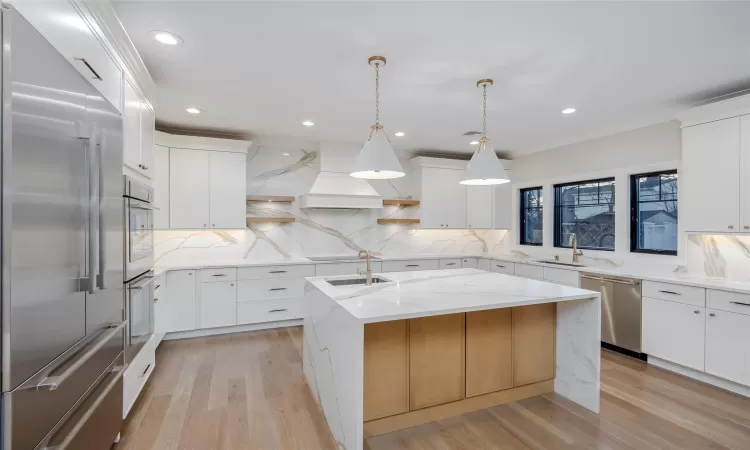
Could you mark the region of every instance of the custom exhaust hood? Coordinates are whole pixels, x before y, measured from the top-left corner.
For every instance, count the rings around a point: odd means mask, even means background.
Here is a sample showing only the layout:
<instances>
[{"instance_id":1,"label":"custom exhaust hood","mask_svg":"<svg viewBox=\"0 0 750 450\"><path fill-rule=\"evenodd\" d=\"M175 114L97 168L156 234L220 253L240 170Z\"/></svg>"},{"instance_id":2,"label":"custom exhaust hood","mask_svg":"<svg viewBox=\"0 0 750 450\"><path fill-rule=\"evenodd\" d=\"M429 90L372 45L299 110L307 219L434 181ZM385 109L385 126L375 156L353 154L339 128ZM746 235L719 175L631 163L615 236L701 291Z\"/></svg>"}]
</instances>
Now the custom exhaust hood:
<instances>
[{"instance_id":1,"label":"custom exhaust hood","mask_svg":"<svg viewBox=\"0 0 750 450\"><path fill-rule=\"evenodd\" d=\"M370 184L367 180L351 177L350 172L356 160L359 150L357 146L349 144L333 143L321 143L319 159L320 159L320 172L311 187L309 193L301 195L299 199L299 207L304 208L362 209L367 208L383 208L383 198Z\"/></svg>"}]
</instances>

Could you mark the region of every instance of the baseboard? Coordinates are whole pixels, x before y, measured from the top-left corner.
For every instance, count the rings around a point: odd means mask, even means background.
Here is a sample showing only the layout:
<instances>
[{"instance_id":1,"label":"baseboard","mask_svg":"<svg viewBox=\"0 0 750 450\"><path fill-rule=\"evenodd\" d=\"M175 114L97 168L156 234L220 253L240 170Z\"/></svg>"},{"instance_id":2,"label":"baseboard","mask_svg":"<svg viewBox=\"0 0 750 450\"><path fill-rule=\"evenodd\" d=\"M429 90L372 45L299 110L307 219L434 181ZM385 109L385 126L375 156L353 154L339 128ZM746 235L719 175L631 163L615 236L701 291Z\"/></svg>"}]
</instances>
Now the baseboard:
<instances>
[{"instance_id":1,"label":"baseboard","mask_svg":"<svg viewBox=\"0 0 750 450\"><path fill-rule=\"evenodd\" d=\"M710 374L694 369L690 368L668 361L649 355L648 359L648 363L658 367L714 386L746 397L750 397L750 387L739 384Z\"/></svg>"},{"instance_id":2,"label":"baseboard","mask_svg":"<svg viewBox=\"0 0 750 450\"><path fill-rule=\"evenodd\" d=\"M473 397L449 403L438 405L370 421L364 422L363 430L365 439L375 436L447 418L474 411L520 400L526 398L540 395L554 391L554 380L547 380L531 384Z\"/></svg>"},{"instance_id":3,"label":"baseboard","mask_svg":"<svg viewBox=\"0 0 750 450\"><path fill-rule=\"evenodd\" d=\"M303 319L297 319L295 320L290 320L270 322L254 324L225 327L202 329L167 333L162 340L169 340L193 338L210 336L261 330L295 326L299 326L303 324Z\"/></svg>"}]
</instances>

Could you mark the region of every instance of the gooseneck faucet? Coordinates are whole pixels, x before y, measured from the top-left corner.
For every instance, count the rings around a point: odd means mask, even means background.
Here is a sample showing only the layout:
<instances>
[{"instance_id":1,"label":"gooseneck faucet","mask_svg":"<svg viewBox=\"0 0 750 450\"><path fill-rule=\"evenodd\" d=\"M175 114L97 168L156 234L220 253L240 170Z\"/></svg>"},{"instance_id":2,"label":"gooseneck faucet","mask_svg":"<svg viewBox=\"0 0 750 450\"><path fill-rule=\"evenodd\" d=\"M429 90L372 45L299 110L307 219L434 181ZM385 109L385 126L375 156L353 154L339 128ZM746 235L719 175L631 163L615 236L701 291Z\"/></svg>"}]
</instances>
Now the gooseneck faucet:
<instances>
[{"instance_id":1,"label":"gooseneck faucet","mask_svg":"<svg viewBox=\"0 0 750 450\"><path fill-rule=\"evenodd\" d=\"M361 275L366 275L366 285L371 287L372 283L371 255L370 252L366 250L360 250L358 254L358 258L366 258L366 263L367 263L365 271L357 271Z\"/></svg>"},{"instance_id":2,"label":"gooseneck faucet","mask_svg":"<svg viewBox=\"0 0 750 450\"><path fill-rule=\"evenodd\" d=\"M579 263L579 257L584 254L583 253L582 251L577 248L577 238L575 233L571 233L569 237L569 240L568 245L572 247L573 249L572 263L576 264Z\"/></svg>"}]
</instances>

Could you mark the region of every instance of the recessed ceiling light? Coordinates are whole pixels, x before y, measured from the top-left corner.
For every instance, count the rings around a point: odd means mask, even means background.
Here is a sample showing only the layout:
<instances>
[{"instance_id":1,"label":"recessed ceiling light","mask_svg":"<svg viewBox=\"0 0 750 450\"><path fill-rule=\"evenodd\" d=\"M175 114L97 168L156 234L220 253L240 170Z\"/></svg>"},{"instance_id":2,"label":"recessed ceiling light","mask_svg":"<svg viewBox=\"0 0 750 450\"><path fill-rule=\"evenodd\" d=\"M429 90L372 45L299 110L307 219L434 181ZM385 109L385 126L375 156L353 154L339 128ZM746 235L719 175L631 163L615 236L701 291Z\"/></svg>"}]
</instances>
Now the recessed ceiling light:
<instances>
[{"instance_id":1,"label":"recessed ceiling light","mask_svg":"<svg viewBox=\"0 0 750 450\"><path fill-rule=\"evenodd\" d=\"M176 45L182 43L182 39L180 37L168 32L162 31L152 31L151 33L154 38L161 43L168 45Z\"/></svg>"},{"instance_id":2,"label":"recessed ceiling light","mask_svg":"<svg viewBox=\"0 0 750 450\"><path fill-rule=\"evenodd\" d=\"M199 114L203 111L197 108L191 107L189 108L187 108L186 111L191 114Z\"/></svg>"},{"instance_id":3,"label":"recessed ceiling light","mask_svg":"<svg viewBox=\"0 0 750 450\"><path fill-rule=\"evenodd\" d=\"M576 110L575 108L566 108L562 110L562 114L571 114L577 111Z\"/></svg>"},{"instance_id":4,"label":"recessed ceiling light","mask_svg":"<svg viewBox=\"0 0 750 450\"><path fill-rule=\"evenodd\" d=\"M290 156L290 153L286 153L286 152L281 155L283 156Z\"/></svg>"},{"instance_id":5,"label":"recessed ceiling light","mask_svg":"<svg viewBox=\"0 0 750 450\"><path fill-rule=\"evenodd\" d=\"M310 127L314 126L314 122L307 120L301 123L306 127Z\"/></svg>"},{"instance_id":6,"label":"recessed ceiling light","mask_svg":"<svg viewBox=\"0 0 750 450\"><path fill-rule=\"evenodd\" d=\"M472 141L471 140L470 145L478 145L479 143L479 141L478 141L474 140L476 141Z\"/></svg>"},{"instance_id":7,"label":"recessed ceiling light","mask_svg":"<svg viewBox=\"0 0 750 450\"><path fill-rule=\"evenodd\" d=\"M398 137L402 137L406 135L405 134L404 132L398 132L394 133L394 136Z\"/></svg>"}]
</instances>

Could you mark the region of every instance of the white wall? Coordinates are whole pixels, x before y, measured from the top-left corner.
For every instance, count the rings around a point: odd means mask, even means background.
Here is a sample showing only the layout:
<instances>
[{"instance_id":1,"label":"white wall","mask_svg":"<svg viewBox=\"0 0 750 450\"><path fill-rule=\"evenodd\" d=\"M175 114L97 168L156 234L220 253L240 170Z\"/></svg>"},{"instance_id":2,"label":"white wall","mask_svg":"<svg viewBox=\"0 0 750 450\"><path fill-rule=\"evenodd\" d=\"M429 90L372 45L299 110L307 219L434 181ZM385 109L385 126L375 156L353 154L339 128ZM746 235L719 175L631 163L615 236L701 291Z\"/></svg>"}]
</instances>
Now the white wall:
<instances>
[{"instance_id":1,"label":"white wall","mask_svg":"<svg viewBox=\"0 0 750 450\"><path fill-rule=\"evenodd\" d=\"M679 169L681 149L681 134L679 121L670 121L528 155L514 160L511 175L513 184L512 221L511 230L506 241L506 250L542 256L559 254L563 260L569 259L571 250L553 247L553 237L554 231L553 184L609 177L614 177L616 186L615 203L615 252L584 250L585 255L621 261L627 259L643 259L672 265L682 259L663 255L634 254L630 252L630 202L629 175L671 169ZM544 246L540 247L519 245L518 229L519 221L519 189L534 186L544 186ZM684 234L679 232L678 254L681 258L685 245Z\"/></svg>"}]
</instances>

